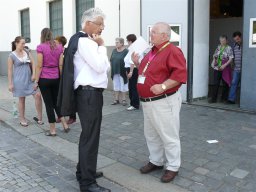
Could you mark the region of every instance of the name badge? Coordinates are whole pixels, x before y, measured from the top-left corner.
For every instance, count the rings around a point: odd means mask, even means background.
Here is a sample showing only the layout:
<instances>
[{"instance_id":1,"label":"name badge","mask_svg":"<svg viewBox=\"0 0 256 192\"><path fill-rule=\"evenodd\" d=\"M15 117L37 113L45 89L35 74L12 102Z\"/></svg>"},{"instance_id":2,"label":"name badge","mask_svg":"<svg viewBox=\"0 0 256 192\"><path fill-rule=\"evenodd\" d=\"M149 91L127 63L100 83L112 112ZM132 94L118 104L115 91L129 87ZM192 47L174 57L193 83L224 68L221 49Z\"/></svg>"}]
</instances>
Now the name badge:
<instances>
[{"instance_id":1,"label":"name badge","mask_svg":"<svg viewBox=\"0 0 256 192\"><path fill-rule=\"evenodd\" d=\"M144 84L145 82L146 77L142 75L139 75L138 80L139 85L140 84Z\"/></svg>"}]
</instances>

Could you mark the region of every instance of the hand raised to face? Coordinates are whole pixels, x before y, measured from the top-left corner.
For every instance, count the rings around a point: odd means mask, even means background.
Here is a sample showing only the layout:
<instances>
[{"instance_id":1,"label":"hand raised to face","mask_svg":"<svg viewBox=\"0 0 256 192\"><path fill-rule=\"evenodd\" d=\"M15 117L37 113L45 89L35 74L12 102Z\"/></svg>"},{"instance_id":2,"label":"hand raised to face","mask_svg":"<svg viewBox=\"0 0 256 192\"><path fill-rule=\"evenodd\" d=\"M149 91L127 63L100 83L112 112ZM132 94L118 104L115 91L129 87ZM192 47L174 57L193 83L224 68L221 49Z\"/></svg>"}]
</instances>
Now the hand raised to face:
<instances>
[{"instance_id":1,"label":"hand raised to face","mask_svg":"<svg viewBox=\"0 0 256 192\"><path fill-rule=\"evenodd\" d=\"M97 46L101 46L104 45L104 41L100 35L96 34L92 34L92 39L99 45Z\"/></svg>"}]
</instances>

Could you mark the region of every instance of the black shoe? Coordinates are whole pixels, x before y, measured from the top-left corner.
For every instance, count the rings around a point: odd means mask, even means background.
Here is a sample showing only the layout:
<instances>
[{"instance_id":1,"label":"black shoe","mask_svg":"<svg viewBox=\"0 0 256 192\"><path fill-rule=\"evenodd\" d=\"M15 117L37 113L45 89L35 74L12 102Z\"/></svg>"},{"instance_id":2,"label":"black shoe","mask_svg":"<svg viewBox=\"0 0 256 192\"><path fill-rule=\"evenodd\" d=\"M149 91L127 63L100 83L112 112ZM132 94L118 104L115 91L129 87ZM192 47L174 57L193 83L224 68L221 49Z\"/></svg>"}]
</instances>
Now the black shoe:
<instances>
[{"instance_id":1,"label":"black shoe","mask_svg":"<svg viewBox=\"0 0 256 192\"><path fill-rule=\"evenodd\" d=\"M209 99L208 103L216 103L218 101L215 99Z\"/></svg>"},{"instance_id":2,"label":"black shoe","mask_svg":"<svg viewBox=\"0 0 256 192\"><path fill-rule=\"evenodd\" d=\"M111 190L100 186L97 184L92 184L90 185L89 185L87 189L83 190L82 189L79 191L84 192L111 192Z\"/></svg>"},{"instance_id":3,"label":"black shoe","mask_svg":"<svg viewBox=\"0 0 256 192\"><path fill-rule=\"evenodd\" d=\"M103 172L96 172L95 177L97 179L103 177Z\"/></svg>"},{"instance_id":4,"label":"black shoe","mask_svg":"<svg viewBox=\"0 0 256 192\"><path fill-rule=\"evenodd\" d=\"M235 102L233 101L227 100L227 102L225 103L230 104L235 104Z\"/></svg>"}]
</instances>

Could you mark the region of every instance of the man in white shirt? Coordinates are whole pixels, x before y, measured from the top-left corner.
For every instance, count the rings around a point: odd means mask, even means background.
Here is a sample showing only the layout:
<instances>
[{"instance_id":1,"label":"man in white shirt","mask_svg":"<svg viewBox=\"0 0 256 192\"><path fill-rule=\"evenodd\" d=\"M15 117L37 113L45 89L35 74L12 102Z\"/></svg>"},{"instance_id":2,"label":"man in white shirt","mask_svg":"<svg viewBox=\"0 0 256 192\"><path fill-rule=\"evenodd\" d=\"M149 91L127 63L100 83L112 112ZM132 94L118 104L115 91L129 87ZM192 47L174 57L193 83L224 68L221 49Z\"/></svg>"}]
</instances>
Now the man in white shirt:
<instances>
[{"instance_id":1,"label":"man in white shirt","mask_svg":"<svg viewBox=\"0 0 256 192\"><path fill-rule=\"evenodd\" d=\"M78 43L77 50L74 56L73 63L74 61L74 88L76 91L76 97L77 109L81 124L82 130L79 143L79 160L77 168L77 175L80 185L80 190L83 192L107 192L111 191L98 185L95 178L96 172L99 141L102 117L103 97L103 91L107 86L108 83L107 72L109 70L110 66L107 56L107 51L103 40L100 36L104 28L104 19L105 17L101 10L97 8L93 8L84 12L81 22L82 26L82 32L87 34L89 36L84 38L79 38Z\"/></svg>"}]
</instances>

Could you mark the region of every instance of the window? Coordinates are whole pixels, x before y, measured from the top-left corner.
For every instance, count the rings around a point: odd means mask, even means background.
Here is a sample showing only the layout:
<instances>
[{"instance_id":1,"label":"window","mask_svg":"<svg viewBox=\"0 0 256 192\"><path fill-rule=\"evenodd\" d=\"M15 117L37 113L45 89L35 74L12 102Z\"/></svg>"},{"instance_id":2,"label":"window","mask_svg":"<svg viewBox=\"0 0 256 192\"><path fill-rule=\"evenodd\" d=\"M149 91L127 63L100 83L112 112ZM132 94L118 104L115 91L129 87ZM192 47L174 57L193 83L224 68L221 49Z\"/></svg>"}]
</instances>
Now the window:
<instances>
[{"instance_id":1,"label":"window","mask_svg":"<svg viewBox=\"0 0 256 192\"><path fill-rule=\"evenodd\" d=\"M21 36L25 38L26 42L30 42L31 41L30 38L30 22L29 9L25 9L25 10L20 11L21 25Z\"/></svg>"},{"instance_id":2,"label":"window","mask_svg":"<svg viewBox=\"0 0 256 192\"><path fill-rule=\"evenodd\" d=\"M63 34L63 22L62 5L62 0L57 0L49 3L49 8L50 24L50 28L52 32L54 37L58 36Z\"/></svg>"},{"instance_id":3,"label":"window","mask_svg":"<svg viewBox=\"0 0 256 192\"><path fill-rule=\"evenodd\" d=\"M89 9L94 7L94 0L76 0L76 31L80 31L81 29L81 18L85 10Z\"/></svg>"},{"instance_id":4,"label":"window","mask_svg":"<svg viewBox=\"0 0 256 192\"><path fill-rule=\"evenodd\" d=\"M250 21L250 32L249 43L249 47L252 48L256 48L256 18L251 18Z\"/></svg>"}]
</instances>

